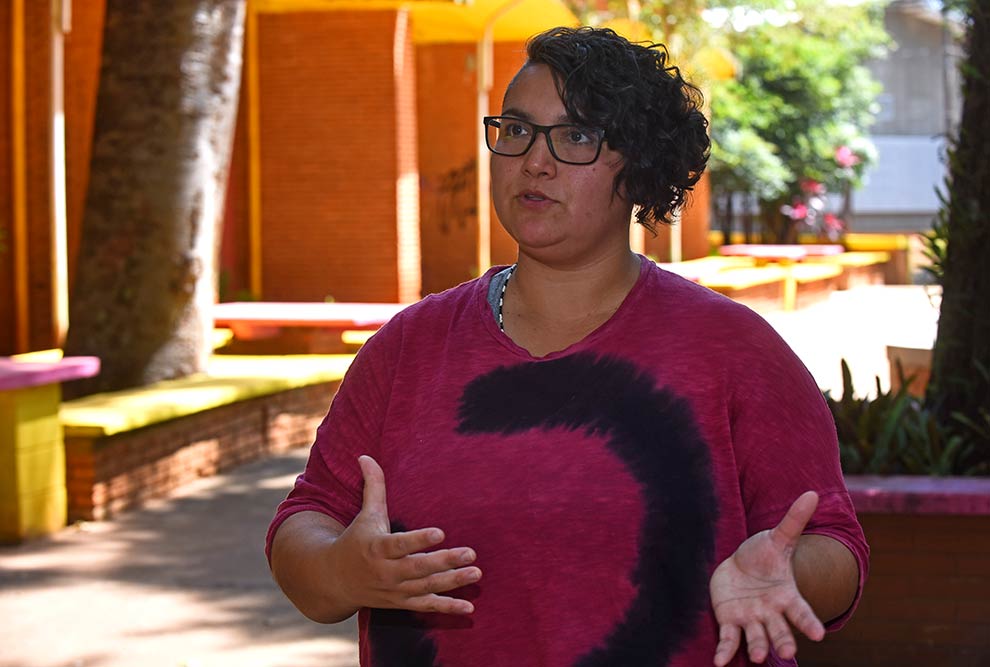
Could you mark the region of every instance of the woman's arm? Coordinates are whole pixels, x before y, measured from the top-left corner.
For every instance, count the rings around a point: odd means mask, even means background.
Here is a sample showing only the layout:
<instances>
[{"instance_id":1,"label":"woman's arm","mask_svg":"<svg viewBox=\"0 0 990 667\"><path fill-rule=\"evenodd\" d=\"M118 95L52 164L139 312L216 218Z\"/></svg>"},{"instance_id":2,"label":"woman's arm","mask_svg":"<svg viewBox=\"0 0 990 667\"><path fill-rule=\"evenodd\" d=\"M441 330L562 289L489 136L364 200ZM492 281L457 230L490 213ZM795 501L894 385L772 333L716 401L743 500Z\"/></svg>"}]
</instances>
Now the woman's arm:
<instances>
[{"instance_id":1,"label":"woman's arm","mask_svg":"<svg viewBox=\"0 0 990 667\"><path fill-rule=\"evenodd\" d=\"M854 601L859 585L859 569L856 559L848 548L836 539L824 535L802 534L792 557L795 579L801 595L811 606L817 617L826 623L835 619L847 612Z\"/></svg>"}]
</instances>

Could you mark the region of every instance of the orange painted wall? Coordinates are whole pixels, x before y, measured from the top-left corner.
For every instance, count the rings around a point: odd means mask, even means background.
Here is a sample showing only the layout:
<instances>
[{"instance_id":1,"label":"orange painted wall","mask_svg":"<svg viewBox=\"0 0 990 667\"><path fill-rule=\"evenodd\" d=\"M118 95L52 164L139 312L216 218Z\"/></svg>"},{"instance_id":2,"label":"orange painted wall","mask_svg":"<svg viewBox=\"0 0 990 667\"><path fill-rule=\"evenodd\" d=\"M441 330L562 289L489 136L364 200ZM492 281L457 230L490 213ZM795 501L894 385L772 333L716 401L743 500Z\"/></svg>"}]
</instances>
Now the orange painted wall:
<instances>
[{"instance_id":1,"label":"orange painted wall","mask_svg":"<svg viewBox=\"0 0 990 667\"><path fill-rule=\"evenodd\" d=\"M409 264L409 225L418 229L418 207L397 198L399 176L410 177L409 157L399 158L399 136L406 151L416 149L407 139L409 118L415 119L415 101L398 79L414 72L406 34L398 51L403 61L396 63L393 50L399 13L384 11L303 12L259 15L262 253L263 299L276 300L394 301L418 296L418 275L399 278L400 260ZM404 225L406 242L400 249L400 227Z\"/></svg>"},{"instance_id":2,"label":"orange painted wall","mask_svg":"<svg viewBox=\"0 0 990 667\"><path fill-rule=\"evenodd\" d=\"M710 223L710 194L709 175L706 171L695 187L683 209L680 222L682 259L686 260L707 256L709 252L708 234ZM651 236L649 232L645 232L645 253L658 261L670 261L670 230L667 225L658 226L657 237Z\"/></svg>"},{"instance_id":3,"label":"orange painted wall","mask_svg":"<svg viewBox=\"0 0 990 667\"><path fill-rule=\"evenodd\" d=\"M16 351L14 271L13 266L13 212L11 200L12 186L11 99L11 65L10 30L1 30L0 35L0 354L9 354ZM10 3L0 3L0 26L11 26Z\"/></svg>"},{"instance_id":4,"label":"orange painted wall","mask_svg":"<svg viewBox=\"0 0 990 667\"><path fill-rule=\"evenodd\" d=\"M439 44L417 46L417 80L419 84L417 99L420 183L420 221L422 252L422 277L424 294L438 292L477 276L476 246L478 241L476 119L476 51L473 44Z\"/></svg>"},{"instance_id":5,"label":"orange painted wall","mask_svg":"<svg viewBox=\"0 0 990 667\"><path fill-rule=\"evenodd\" d=\"M490 113L495 116L501 112L502 104L506 89L516 73L526 61L525 48L525 43L521 42L515 43L508 42L496 45L493 72L493 88L490 95ZM517 248L515 241L509 236L498 222L497 216L492 207L492 264L511 264L516 260Z\"/></svg>"},{"instance_id":6,"label":"orange painted wall","mask_svg":"<svg viewBox=\"0 0 990 667\"><path fill-rule=\"evenodd\" d=\"M243 75L239 103L235 125L235 130L227 182L227 192L224 209L218 272L220 301L236 301L251 298L250 265L249 193L250 181L248 166L247 90Z\"/></svg>"},{"instance_id":7,"label":"orange painted wall","mask_svg":"<svg viewBox=\"0 0 990 667\"><path fill-rule=\"evenodd\" d=\"M70 287L74 276L89 177L96 102L99 81L105 12L105 0L90 0L72 5L72 28L65 38L65 61L66 185L68 268Z\"/></svg>"},{"instance_id":8,"label":"orange painted wall","mask_svg":"<svg viewBox=\"0 0 990 667\"><path fill-rule=\"evenodd\" d=\"M52 213L51 74L52 18L49 3L24 3L23 96L24 123L26 235L18 239L14 223L13 158L13 137L11 51L11 29L12 19L10 3L4 3L0 12L0 23L5 29L0 31L0 106L4 107L0 115L0 231L3 250L0 254L0 354L42 349L55 345L56 335L53 315L52 268ZM27 331L27 341L23 346L17 342L18 315L16 291L15 250L19 243L26 243Z\"/></svg>"}]
</instances>

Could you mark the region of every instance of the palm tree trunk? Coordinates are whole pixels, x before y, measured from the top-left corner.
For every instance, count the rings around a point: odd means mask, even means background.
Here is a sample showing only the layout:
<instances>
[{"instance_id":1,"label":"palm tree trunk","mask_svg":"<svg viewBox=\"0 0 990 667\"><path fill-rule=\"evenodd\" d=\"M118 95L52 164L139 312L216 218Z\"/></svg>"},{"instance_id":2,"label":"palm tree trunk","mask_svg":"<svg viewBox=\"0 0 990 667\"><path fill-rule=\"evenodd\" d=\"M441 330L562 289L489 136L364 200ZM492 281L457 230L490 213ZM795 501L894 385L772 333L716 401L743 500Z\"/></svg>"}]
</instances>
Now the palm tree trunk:
<instances>
[{"instance_id":1,"label":"palm tree trunk","mask_svg":"<svg viewBox=\"0 0 990 667\"><path fill-rule=\"evenodd\" d=\"M980 422L980 409L990 411L990 381L980 373L980 367L990 372L990 209L990 98L990 7L986 2L974 0L969 3L970 24L966 43L966 58L962 66L963 88L963 105L958 137L950 153L950 182L947 202L948 212L948 243L944 266L943 293L936 345L934 350L932 378L927 397L944 423L955 413ZM989 450L982 453L984 457L990 456Z\"/></svg>"}]
</instances>

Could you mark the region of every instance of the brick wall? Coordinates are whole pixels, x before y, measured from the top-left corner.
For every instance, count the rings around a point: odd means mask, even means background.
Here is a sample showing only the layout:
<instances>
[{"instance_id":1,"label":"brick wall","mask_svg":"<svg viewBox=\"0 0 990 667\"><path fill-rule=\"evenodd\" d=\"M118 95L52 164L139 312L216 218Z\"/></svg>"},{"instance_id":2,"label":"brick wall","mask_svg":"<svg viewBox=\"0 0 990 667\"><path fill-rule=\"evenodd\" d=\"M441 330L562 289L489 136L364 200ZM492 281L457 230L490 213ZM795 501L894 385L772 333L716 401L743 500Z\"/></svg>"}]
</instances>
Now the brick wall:
<instances>
[{"instance_id":1,"label":"brick wall","mask_svg":"<svg viewBox=\"0 0 990 667\"><path fill-rule=\"evenodd\" d=\"M871 548L871 571L859 609L846 627L819 644L806 641L800 642L799 655L801 667L983 667L990 664L990 516L915 515L887 513L859 515Z\"/></svg>"},{"instance_id":2,"label":"brick wall","mask_svg":"<svg viewBox=\"0 0 990 667\"><path fill-rule=\"evenodd\" d=\"M423 293L439 292L475 276L478 223L477 217L476 82L476 47L472 44L431 44L417 47L417 77L418 85L417 109L419 129L420 213Z\"/></svg>"},{"instance_id":3,"label":"brick wall","mask_svg":"<svg viewBox=\"0 0 990 667\"><path fill-rule=\"evenodd\" d=\"M333 382L304 387L224 406L183 418L100 439L65 437L69 520L103 519L152 498L162 497L189 482L259 458L264 455L310 444L339 383Z\"/></svg>"},{"instance_id":4,"label":"brick wall","mask_svg":"<svg viewBox=\"0 0 990 667\"><path fill-rule=\"evenodd\" d=\"M397 127L409 122L407 114L415 114L415 99L405 99L407 87L396 82L415 67L404 41L396 48L399 11L304 11L258 16L260 83L262 256L263 299L321 301L329 295L339 301L396 301L411 284L399 280L398 267L409 263L398 251L409 251L409 215L415 215L418 228L418 206L412 206L408 197L400 204L397 193L400 178L410 176L409 165L398 157ZM409 34L398 34L399 40L408 40Z\"/></svg>"},{"instance_id":5,"label":"brick wall","mask_svg":"<svg viewBox=\"0 0 990 667\"><path fill-rule=\"evenodd\" d=\"M51 36L52 17L49 2L24 3L23 59L24 167L27 238L16 239L14 222L13 143L11 32L12 19L10 3L1 3L0 24L6 28L0 31L0 199L0 239L3 249L0 253L0 355L50 347L55 343L56 333L54 329L51 248L51 149ZM14 270L15 248L18 242L26 243L27 254L27 347L17 343L18 310L15 286L19 278Z\"/></svg>"},{"instance_id":6,"label":"brick wall","mask_svg":"<svg viewBox=\"0 0 990 667\"><path fill-rule=\"evenodd\" d=\"M420 172L421 176L421 234L423 258L423 293L441 291L478 275L477 248L478 238L477 199L477 144L479 117L477 109L477 57L475 44L431 44L417 47L417 56ZM525 61L524 43L497 43L493 55L493 84L489 96L489 114L499 114L506 86ZM508 264L516 260L516 244L499 223L491 206L491 258L493 264Z\"/></svg>"}]
</instances>

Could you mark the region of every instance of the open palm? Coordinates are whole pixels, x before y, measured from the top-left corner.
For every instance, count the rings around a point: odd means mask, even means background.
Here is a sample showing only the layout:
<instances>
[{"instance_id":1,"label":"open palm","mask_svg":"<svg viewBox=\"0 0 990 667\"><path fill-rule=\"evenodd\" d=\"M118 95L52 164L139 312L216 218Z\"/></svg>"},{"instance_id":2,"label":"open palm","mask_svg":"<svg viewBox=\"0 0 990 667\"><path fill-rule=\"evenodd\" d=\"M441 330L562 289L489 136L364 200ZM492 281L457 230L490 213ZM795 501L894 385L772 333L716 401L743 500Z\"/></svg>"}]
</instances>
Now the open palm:
<instances>
[{"instance_id":1,"label":"open palm","mask_svg":"<svg viewBox=\"0 0 990 667\"><path fill-rule=\"evenodd\" d=\"M824 636L824 627L797 588L792 561L792 557L802 532L817 506L818 498L814 492L807 492L797 499L777 526L754 535L744 541L732 555L717 567L710 581L711 602L720 628L720 636L714 662L717 667L727 665L738 649L744 631L750 660L760 663L766 659L771 645L780 658L788 659L794 656L797 648L791 625L812 639L819 640Z\"/></svg>"}]
</instances>

